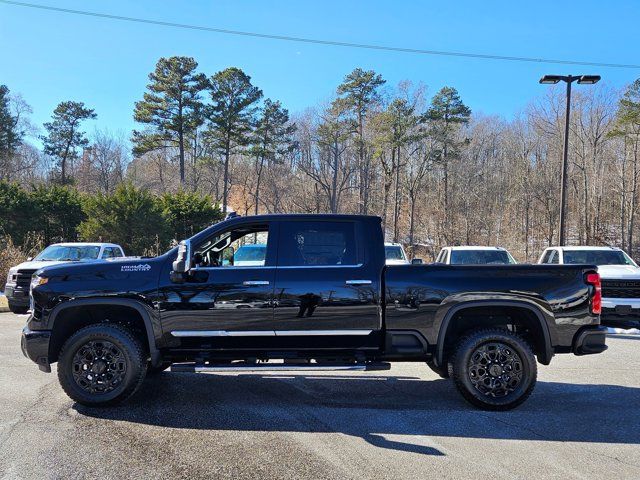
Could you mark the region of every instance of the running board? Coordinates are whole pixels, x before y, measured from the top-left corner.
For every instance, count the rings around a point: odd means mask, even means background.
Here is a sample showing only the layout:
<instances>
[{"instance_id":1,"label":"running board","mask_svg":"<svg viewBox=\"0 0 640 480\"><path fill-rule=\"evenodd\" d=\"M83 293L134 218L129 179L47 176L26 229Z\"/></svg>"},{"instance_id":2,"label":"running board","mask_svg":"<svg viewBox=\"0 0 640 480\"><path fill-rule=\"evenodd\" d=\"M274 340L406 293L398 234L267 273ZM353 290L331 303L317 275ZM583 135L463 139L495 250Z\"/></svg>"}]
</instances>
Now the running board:
<instances>
[{"instance_id":1,"label":"running board","mask_svg":"<svg viewBox=\"0 0 640 480\"><path fill-rule=\"evenodd\" d=\"M284 364L240 364L236 366L232 365L200 365L192 363L176 363L171 365L171 372L202 373L225 372L311 372L334 371L374 371L389 370L391 366L389 363L371 363L349 364L306 364L302 365Z\"/></svg>"}]
</instances>

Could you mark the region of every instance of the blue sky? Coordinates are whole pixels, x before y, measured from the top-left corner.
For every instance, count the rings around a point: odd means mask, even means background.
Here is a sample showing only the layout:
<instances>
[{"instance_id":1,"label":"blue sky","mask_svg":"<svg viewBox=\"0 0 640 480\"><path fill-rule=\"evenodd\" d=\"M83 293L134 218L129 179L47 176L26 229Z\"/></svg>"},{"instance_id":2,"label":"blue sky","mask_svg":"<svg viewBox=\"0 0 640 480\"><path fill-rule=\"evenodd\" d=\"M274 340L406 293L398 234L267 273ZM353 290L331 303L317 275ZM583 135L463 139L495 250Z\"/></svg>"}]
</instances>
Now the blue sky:
<instances>
[{"instance_id":1,"label":"blue sky","mask_svg":"<svg viewBox=\"0 0 640 480\"><path fill-rule=\"evenodd\" d=\"M405 79L427 84L429 97L444 85L455 86L473 111L510 117L547 88L536 83L543 73L599 73L612 87L621 88L640 76L640 70L524 63L421 55L344 48L232 36L73 15L0 4L0 82L21 95L33 108L32 120L37 126L48 120L57 103L64 100L80 100L96 110L98 120L85 124L88 131L97 126L127 132L135 126L132 116L134 102L141 97L158 57L178 55L193 56L208 75L232 65L244 69L269 98L280 99L293 113L328 99L343 77L355 67L377 70L391 85ZM582 0L576 3L539 0L535 2L493 1L332 1L313 2L275 1L211 1L199 0L111 1L31 0L43 5L230 29L324 39L415 48L614 63L640 63L640 3L636 0L620 1Z\"/></svg>"}]
</instances>

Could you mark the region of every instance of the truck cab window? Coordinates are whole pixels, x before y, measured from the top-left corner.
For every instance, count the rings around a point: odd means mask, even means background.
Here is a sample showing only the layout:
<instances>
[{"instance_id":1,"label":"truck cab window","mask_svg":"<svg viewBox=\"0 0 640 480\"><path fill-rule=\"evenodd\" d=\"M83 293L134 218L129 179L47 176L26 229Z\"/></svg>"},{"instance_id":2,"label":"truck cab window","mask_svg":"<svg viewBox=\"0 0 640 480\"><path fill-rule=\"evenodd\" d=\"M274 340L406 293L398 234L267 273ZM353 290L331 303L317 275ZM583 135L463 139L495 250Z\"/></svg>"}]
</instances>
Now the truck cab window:
<instances>
[{"instance_id":1,"label":"truck cab window","mask_svg":"<svg viewBox=\"0 0 640 480\"><path fill-rule=\"evenodd\" d=\"M197 267L218 267L223 268L264 266L266 262L267 247L269 237L268 226L264 225L257 226L245 226L221 233L207 240L195 248L192 263Z\"/></svg>"},{"instance_id":2,"label":"truck cab window","mask_svg":"<svg viewBox=\"0 0 640 480\"><path fill-rule=\"evenodd\" d=\"M278 251L278 265L285 266L336 266L355 265L359 263L356 250L355 227L354 222L290 222L281 224L280 233L280 243Z\"/></svg>"},{"instance_id":3,"label":"truck cab window","mask_svg":"<svg viewBox=\"0 0 640 480\"><path fill-rule=\"evenodd\" d=\"M549 263L549 259L552 252L552 250L546 250L544 254L540 263L543 264L547 264Z\"/></svg>"}]
</instances>

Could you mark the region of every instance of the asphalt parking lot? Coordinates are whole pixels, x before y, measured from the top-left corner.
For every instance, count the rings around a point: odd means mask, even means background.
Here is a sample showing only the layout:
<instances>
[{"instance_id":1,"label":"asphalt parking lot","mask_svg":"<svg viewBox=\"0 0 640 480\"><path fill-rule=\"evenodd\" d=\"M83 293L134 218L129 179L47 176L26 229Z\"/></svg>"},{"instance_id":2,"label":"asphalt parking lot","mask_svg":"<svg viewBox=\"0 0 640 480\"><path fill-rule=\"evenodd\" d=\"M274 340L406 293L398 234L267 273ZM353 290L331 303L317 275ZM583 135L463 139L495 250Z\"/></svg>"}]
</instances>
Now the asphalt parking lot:
<instances>
[{"instance_id":1,"label":"asphalt parking lot","mask_svg":"<svg viewBox=\"0 0 640 480\"><path fill-rule=\"evenodd\" d=\"M550 367L540 367L538 386L530 399L517 410L500 414L475 410L462 401L449 382L439 379L423 364L396 363L390 372L304 374L300 375L198 374L164 373L147 381L138 394L126 404L113 409L89 409L75 404L59 389L56 374L45 374L21 355L18 336L27 316L0 313L0 478L270 478L452 478L528 479L533 478L640 478L640 336L618 335L609 339L610 349L602 355L587 357L557 356Z\"/></svg>"}]
</instances>

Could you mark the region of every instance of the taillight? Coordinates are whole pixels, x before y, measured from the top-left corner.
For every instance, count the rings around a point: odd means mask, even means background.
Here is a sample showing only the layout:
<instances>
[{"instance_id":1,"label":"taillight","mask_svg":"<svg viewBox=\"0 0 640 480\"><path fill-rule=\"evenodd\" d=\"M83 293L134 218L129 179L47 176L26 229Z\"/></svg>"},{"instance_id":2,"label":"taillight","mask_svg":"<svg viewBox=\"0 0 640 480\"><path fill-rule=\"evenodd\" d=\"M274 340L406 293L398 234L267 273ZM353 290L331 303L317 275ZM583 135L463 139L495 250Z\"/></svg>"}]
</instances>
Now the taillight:
<instances>
[{"instance_id":1,"label":"taillight","mask_svg":"<svg viewBox=\"0 0 640 480\"><path fill-rule=\"evenodd\" d=\"M591 312L597 315L601 314L602 301L601 282L600 275L597 273L588 273L586 276L586 283L594 287L594 293L591 299Z\"/></svg>"}]
</instances>

